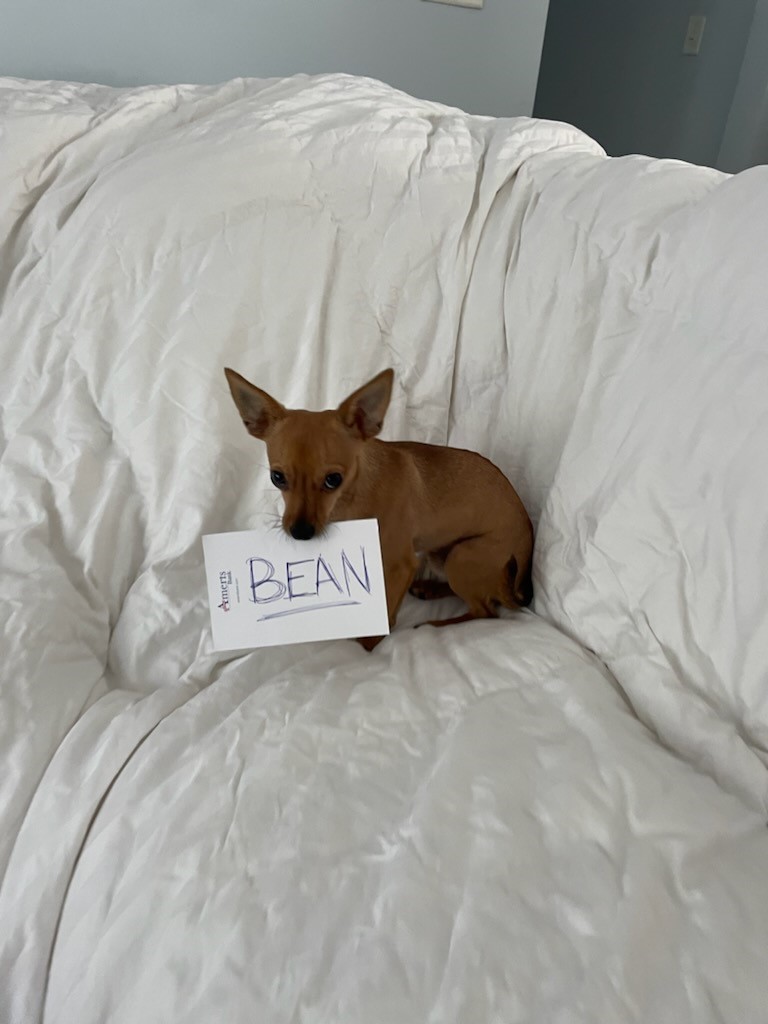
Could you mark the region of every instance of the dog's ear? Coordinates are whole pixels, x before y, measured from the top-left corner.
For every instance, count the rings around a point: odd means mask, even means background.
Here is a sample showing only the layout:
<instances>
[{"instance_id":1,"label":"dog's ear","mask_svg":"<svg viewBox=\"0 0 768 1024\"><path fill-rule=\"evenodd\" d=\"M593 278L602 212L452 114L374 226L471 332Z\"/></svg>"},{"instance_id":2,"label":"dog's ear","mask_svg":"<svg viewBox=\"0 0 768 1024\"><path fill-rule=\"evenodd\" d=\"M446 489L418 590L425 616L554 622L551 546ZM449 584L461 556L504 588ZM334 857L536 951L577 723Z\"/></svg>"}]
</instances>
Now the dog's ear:
<instances>
[{"instance_id":1,"label":"dog's ear","mask_svg":"<svg viewBox=\"0 0 768 1024\"><path fill-rule=\"evenodd\" d=\"M357 436L366 439L374 437L380 432L390 400L394 376L393 370L389 369L382 372L352 394L338 407L338 414L346 427Z\"/></svg>"},{"instance_id":2,"label":"dog's ear","mask_svg":"<svg viewBox=\"0 0 768 1024\"><path fill-rule=\"evenodd\" d=\"M286 412L285 408L265 392L256 387L239 374L229 368L225 368L225 375L234 401L246 428L251 435L263 440L277 421L285 416Z\"/></svg>"}]
</instances>

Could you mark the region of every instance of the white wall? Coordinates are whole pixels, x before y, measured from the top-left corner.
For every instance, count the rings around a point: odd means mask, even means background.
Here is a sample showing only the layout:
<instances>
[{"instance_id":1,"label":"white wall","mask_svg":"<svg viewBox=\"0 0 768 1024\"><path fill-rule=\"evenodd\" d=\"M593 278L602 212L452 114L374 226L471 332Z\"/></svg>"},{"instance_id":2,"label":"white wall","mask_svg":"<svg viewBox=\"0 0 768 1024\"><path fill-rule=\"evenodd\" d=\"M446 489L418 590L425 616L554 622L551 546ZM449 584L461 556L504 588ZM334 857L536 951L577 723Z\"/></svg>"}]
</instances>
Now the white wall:
<instances>
[{"instance_id":1,"label":"white wall","mask_svg":"<svg viewBox=\"0 0 768 1024\"><path fill-rule=\"evenodd\" d=\"M768 0L757 0L755 12L745 56L728 120L718 160L718 167L726 171L737 172L749 166L768 163Z\"/></svg>"},{"instance_id":2,"label":"white wall","mask_svg":"<svg viewBox=\"0 0 768 1024\"><path fill-rule=\"evenodd\" d=\"M239 76L270 76L301 72L344 71L378 77L406 91L483 114L513 115L530 113L533 106L548 0L485 0L484 10L472 10L415 0L119 0L2 0L0 7L0 74L24 77L82 80L124 85L169 82L212 82Z\"/></svg>"},{"instance_id":3,"label":"white wall","mask_svg":"<svg viewBox=\"0 0 768 1024\"><path fill-rule=\"evenodd\" d=\"M749 35L756 0L551 0L535 114L571 121L595 137L613 155L637 152L710 165L716 164ZM682 46L690 14L705 14L708 19L699 56L683 56Z\"/></svg>"}]
</instances>

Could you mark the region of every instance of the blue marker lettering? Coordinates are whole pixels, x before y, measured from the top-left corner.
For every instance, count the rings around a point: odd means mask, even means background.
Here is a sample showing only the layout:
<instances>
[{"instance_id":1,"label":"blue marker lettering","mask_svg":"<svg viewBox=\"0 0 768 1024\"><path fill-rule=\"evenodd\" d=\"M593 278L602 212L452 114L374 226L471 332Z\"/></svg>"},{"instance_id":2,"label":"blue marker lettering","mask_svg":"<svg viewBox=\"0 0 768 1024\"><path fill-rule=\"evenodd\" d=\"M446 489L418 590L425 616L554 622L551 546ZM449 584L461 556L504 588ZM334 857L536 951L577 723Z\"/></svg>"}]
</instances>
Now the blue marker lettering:
<instances>
[{"instance_id":1,"label":"blue marker lettering","mask_svg":"<svg viewBox=\"0 0 768 1024\"><path fill-rule=\"evenodd\" d=\"M253 558L248 560L250 580L251 601L258 604L270 603L284 597L286 586L274 577L274 565L265 558ZM254 566L257 562L266 568L266 573L260 579L256 579L254 573ZM258 595L257 590L271 584L275 589L270 593Z\"/></svg>"},{"instance_id":2,"label":"blue marker lettering","mask_svg":"<svg viewBox=\"0 0 768 1024\"><path fill-rule=\"evenodd\" d=\"M367 567L364 548L361 545L360 550L362 561L362 571L364 575L365 583L351 563L344 549L342 549L341 556L347 593L350 594L350 584L348 571L357 581L360 586L369 594L371 593L371 587Z\"/></svg>"},{"instance_id":3,"label":"blue marker lettering","mask_svg":"<svg viewBox=\"0 0 768 1024\"><path fill-rule=\"evenodd\" d=\"M324 559L322 555L317 558L316 579L316 591L319 596L319 589L322 584L332 583L337 589L340 594L344 592L334 573ZM325 573L325 577L321 579L321 566Z\"/></svg>"},{"instance_id":4,"label":"blue marker lettering","mask_svg":"<svg viewBox=\"0 0 768 1024\"><path fill-rule=\"evenodd\" d=\"M313 559L299 561L286 563L286 574L288 589L288 595L290 600L297 597L312 596L316 596L318 591L309 591L297 593L293 590L292 583L296 580L302 580L306 578L303 574L299 575L293 575L291 570L295 566L303 564L308 564L314 561Z\"/></svg>"}]
</instances>

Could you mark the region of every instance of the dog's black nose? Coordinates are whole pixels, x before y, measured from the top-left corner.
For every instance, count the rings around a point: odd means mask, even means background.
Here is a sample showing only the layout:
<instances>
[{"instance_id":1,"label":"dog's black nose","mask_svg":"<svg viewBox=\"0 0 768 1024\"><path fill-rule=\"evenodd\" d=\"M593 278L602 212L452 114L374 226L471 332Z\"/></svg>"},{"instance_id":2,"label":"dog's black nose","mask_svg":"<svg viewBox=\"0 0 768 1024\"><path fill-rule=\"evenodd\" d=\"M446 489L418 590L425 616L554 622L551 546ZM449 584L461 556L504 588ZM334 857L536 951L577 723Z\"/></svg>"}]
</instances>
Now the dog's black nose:
<instances>
[{"instance_id":1,"label":"dog's black nose","mask_svg":"<svg viewBox=\"0 0 768 1024\"><path fill-rule=\"evenodd\" d=\"M298 520L290 527L290 532L293 538L300 540L309 540L315 535L315 527L310 523L303 520Z\"/></svg>"}]
</instances>

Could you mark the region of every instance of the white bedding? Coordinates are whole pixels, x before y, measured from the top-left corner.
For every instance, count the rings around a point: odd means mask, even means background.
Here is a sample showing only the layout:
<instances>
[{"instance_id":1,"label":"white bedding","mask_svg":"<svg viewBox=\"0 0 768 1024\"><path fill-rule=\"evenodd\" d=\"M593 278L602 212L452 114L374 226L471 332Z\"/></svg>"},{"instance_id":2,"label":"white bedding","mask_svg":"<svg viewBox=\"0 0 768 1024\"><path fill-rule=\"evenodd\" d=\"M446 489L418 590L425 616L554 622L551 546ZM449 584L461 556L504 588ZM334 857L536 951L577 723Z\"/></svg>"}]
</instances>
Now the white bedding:
<instances>
[{"instance_id":1,"label":"white bedding","mask_svg":"<svg viewBox=\"0 0 768 1024\"><path fill-rule=\"evenodd\" d=\"M574 128L523 119L494 122L412 99L369 80L329 76L196 87L125 90L0 79L0 475L2 663L0 723L0 1021L16 1024L323 1022L760 1023L768 1005L768 828L768 595L761 573L768 557L766 456L768 171L738 176L640 158L612 160ZM348 641L230 656L211 653L200 540L202 533L247 528L276 506L261 445L246 437L224 385L226 363L293 405L326 406L388 364L398 380L384 435L474 447L495 460L515 483L538 525L535 613L438 631L408 628L425 610L409 604L396 631L370 656Z\"/></svg>"}]
</instances>

